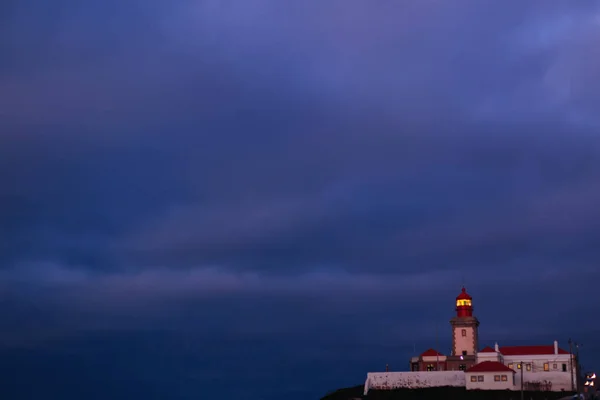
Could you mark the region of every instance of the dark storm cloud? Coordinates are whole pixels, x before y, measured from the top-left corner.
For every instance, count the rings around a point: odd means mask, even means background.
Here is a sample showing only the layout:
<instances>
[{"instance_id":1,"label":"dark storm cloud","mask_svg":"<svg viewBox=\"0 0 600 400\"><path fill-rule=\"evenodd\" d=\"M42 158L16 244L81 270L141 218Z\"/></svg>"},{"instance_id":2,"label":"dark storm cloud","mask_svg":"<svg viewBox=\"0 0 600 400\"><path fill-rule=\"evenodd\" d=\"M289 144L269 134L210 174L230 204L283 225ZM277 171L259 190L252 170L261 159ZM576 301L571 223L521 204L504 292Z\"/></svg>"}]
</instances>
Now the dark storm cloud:
<instances>
[{"instance_id":1,"label":"dark storm cloud","mask_svg":"<svg viewBox=\"0 0 600 400\"><path fill-rule=\"evenodd\" d=\"M467 1L458 8L444 3L366 6L359 3L284 6L263 2L247 9L213 2L171 6L135 2L118 8L110 2L90 8L57 7L49 15L19 6L10 11L3 48L7 54L1 94L6 129L2 136L3 266L9 268L25 264L56 264L85 269L206 268L293 274L330 268L349 271L408 272L424 268L449 270L461 274L525 258L539 261L594 257L598 142L590 127L594 120L573 121L573 112L586 118L585 107L595 101L569 43L585 49L595 28L592 9L581 3L574 8L556 4L539 13L534 3L513 9ZM506 117L500 102L520 105L500 127L495 119ZM567 99L557 87L565 79L574 84ZM39 26L39 40L33 40L27 24ZM19 43L32 49L19 52Z\"/></svg>"},{"instance_id":2,"label":"dark storm cloud","mask_svg":"<svg viewBox=\"0 0 600 400\"><path fill-rule=\"evenodd\" d=\"M92 354L104 365L98 348L114 356L142 336L157 348L136 350L122 371L128 374L168 351L160 347L185 331L189 346L208 342L201 351L169 360L181 379L155 368L145 376L162 376L169 387L180 383L182 397L209 381L222 387L224 377L251 369L242 359L260 360L260 367L247 376L267 384L270 368L281 370L280 391L293 390L296 376L316 377L318 364L360 381L366 370L381 368L395 354L394 364L403 364L415 345L428 347L446 327L456 290L464 279L475 297L484 340L516 341L514 332L506 328L516 318L533 321L525 330L529 339L550 332L561 338L599 328L596 322L580 316L597 314L597 306L587 301L599 253L600 141L598 134L598 2L532 2L512 4L475 1L363 2L256 2L51 2L12 2L0 12L0 293L4 317L0 324L3 346L34 347L32 359L63 363L70 343L78 362ZM21 353L19 372L31 375L33 364ZM316 384L322 390L357 382L323 382ZM171 327L166 339L155 327ZM515 311L516 301L528 307Z\"/></svg>"}]
</instances>

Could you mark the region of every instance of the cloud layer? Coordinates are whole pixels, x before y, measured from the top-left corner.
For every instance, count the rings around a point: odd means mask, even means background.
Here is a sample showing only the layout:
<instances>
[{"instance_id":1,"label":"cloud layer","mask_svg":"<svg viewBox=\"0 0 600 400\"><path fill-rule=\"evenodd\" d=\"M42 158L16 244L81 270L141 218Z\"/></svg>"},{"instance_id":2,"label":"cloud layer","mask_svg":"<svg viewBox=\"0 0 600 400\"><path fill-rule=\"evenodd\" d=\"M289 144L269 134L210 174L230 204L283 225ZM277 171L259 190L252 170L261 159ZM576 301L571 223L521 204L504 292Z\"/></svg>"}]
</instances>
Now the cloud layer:
<instances>
[{"instance_id":1,"label":"cloud layer","mask_svg":"<svg viewBox=\"0 0 600 400\"><path fill-rule=\"evenodd\" d=\"M53 2L52 6L33 0L0 9L0 301L6 313L0 328L3 352L20 357L14 378L34 373L33 358L58 364L56 382L68 373L65 351L72 345L74 360L102 360L97 348L111 355L141 339L158 348L137 349L141 358L125 368L135 369L155 358L159 348L187 334L186 346L201 346L184 360L185 349L173 347L172 371L200 369L170 398L191 398L195 386L222 381L229 374L245 375L248 357L262 360L239 392L257 396L274 374L269 368L278 364L281 380L265 398L286 392L301 399L362 379L366 370L380 367L394 353L394 364L403 364L415 345L430 347L446 330L454 296L464 281L475 296L485 341L522 342L585 337L598 330L596 303L590 303L600 237L600 139L598 135L600 7L594 1L514 4L492 4L473 0L365 3L356 1L286 3L258 0L239 3L217 1ZM306 382L323 374L314 365L332 366L347 363L349 368L306 389ZM164 385L154 393L169 393L178 380L156 369L147 376L164 376ZM514 331L514 318L531 321L533 325ZM258 353L238 355L242 347L253 345ZM119 386L105 374L107 393ZM589 345L588 364L599 354ZM69 388L55 386L55 393L69 393Z\"/></svg>"}]
</instances>

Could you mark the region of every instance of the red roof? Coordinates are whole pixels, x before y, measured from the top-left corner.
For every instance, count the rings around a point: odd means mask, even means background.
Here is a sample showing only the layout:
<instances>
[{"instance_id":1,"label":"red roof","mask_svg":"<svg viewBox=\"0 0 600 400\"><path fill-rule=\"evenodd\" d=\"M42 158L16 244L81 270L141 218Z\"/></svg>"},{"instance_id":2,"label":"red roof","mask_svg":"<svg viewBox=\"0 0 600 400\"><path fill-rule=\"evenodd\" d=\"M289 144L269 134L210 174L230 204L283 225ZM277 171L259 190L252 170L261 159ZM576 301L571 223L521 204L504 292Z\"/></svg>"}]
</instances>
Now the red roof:
<instances>
[{"instance_id":1,"label":"red roof","mask_svg":"<svg viewBox=\"0 0 600 400\"><path fill-rule=\"evenodd\" d=\"M534 346L503 346L499 348L500 352L504 355L510 356L519 355L549 355L554 354L554 345L538 345ZM559 348L558 351L559 354L569 354L566 350Z\"/></svg>"},{"instance_id":2,"label":"red roof","mask_svg":"<svg viewBox=\"0 0 600 400\"><path fill-rule=\"evenodd\" d=\"M465 287L463 287L460 294L457 296L456 300L472 300L472 298L466 291Z\"/></svg>"},{"instance_id":3,"label":"red roof","mask_svg":"<svg viewBox=\"0 0 600 400\"><path fill-rule=\"evenodd\" d=\"M473 366L464 372L510 372L515 373L514 369L509 368L503 364L499 362L493 361L484 361Z\"/></svg>"},{"instance_id":4,"label":"red roof","mask_svg":"<svg viewBox=\"0 0 600 400\"><path fill-rule=\"evenodd\" d=\"M495 349L488 346L486 347L479 352L483 353L494 353L496 352Z\"/></svg>"},{"instance_id":5,"label":"red roof","mask_svg":"<svg viewBox=\"0 0 600 400\"><path fill-rule=\"evenodd\" d=\"M433 349L429 349L420 355L422 356L420 357L435 356L443 356L443 354Z\"/></svg>"}]
</instances>

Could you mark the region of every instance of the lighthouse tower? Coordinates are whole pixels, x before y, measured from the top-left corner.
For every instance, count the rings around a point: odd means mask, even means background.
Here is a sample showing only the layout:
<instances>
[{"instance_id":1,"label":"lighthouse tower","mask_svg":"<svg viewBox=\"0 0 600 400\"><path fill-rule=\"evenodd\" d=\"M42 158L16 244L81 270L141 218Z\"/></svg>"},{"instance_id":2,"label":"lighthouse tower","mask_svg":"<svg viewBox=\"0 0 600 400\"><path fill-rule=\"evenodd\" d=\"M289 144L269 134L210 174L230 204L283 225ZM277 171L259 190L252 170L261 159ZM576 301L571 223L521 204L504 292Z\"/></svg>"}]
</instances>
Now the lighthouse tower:
<instances>
[{"instance_id":1,"label":"lighthouse tower","mask_svg":"<svg viewBox=\"0 0 600 400\"><path fill-rule=\"evenodd\" d=\"M452 355L462 360L469 360L475 357L478 347L478 334L479 320L473 314L472 298L463 286L461 293L456 298L456 316L450 320L453 332L453 336Z\"/></svg>"}]
</instances>

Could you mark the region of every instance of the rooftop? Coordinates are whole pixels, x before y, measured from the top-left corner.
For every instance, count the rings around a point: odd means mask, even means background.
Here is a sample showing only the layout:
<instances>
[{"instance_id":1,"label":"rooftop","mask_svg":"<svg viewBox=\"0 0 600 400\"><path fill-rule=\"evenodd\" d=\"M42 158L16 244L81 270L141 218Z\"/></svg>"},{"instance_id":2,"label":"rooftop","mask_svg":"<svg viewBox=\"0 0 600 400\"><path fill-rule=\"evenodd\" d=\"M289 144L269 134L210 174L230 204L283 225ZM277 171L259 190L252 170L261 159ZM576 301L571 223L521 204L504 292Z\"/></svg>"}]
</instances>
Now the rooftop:
<instances>
[{"instance_id":1,"label":"rooftop","mask_svg":"<svg viewBox=\"0 0 600 400\"><path fill-rule=\"evenodd\" d=\"M465 287L462 287L461 293L457 296L456 300L472 300L472 298L466 291Z\"/></svg>"},{"instance_id":2,"label":"rooftop","mask_svg":"<svg viewBox=\"0 0 600 400\"><path fill-rule=\"evenodd\" d=\"M499 362L493 361L484 361L473 366L464 372L510 372L514 373L516 372L512 369Z\"/></svg>"},{"instance_id":3,"label":"rooftop","mask_svg":"<svg viewBox=\"0 0 600 400\"><path fill-rule=\"evenodd\" d=\"M421 354L422 357L435 356L442 356L444 355L436 350L429 348L431 349L426 350L425 352Z\"/></svg>"},{"instance_id":4,"label":"rooftop","mask_svg":"<svg viewBox=\"0 0 600 400\"><path fill-rule=\"evenodd\" d=\"M554 354L554 345L535 345L533 346L501 346L499 349L501 354L509 356L520 355L549 355ZM570 354L565 349L558 348L558 354Z\"/></svg>"}]
</instances>

